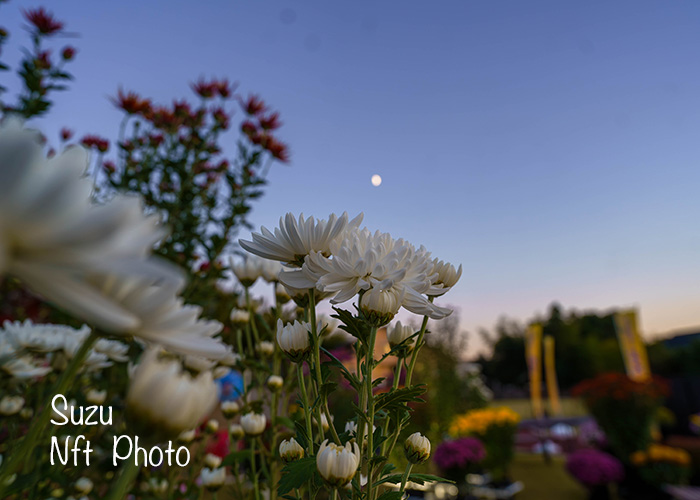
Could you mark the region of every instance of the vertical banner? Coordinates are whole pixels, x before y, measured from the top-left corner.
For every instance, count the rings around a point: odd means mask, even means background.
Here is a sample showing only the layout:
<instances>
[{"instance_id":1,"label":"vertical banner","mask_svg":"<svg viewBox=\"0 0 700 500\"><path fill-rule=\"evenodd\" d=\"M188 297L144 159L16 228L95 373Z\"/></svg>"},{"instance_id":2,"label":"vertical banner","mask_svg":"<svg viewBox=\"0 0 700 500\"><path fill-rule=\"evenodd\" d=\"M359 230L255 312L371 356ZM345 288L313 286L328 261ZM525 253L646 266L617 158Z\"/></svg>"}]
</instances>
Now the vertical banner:
<instances>
[{"instance_id":1,"label":"vertical banner","mask_svg":"<svg viewBox=\"0 0 700 500\"><path fill-rule=\"evenodd\" d=\"M527 328L525 336L525 347L530 386L530 393L533 417L540 418L543 416L543 410L541 389L542 375L542 326L539 324L532 324Z\"/></svg>"},{"instance_id":2,"label":"vertical banner","mask_svg":"<svg viewBox=\"0 0 700 500\"><path fill-rule=\"evenodd\" d=\"M627 374L632 380L639 381L650 379L650 371L646 348L642 340L637 327L637 315L635 310L617 312L614 317L616 330Z\"/></svg>"},{"instance_id":3,"label":"vertical banner","mask_svg":"<svg viewBox=\"0 0 700 500\"><path fill-rule=\"evenodd\" d=\"M559 390L556 374L555 359L555 342L553 337L548 335L549 336L544 337L544 353L545 377L551 413L554 417L560 415L561 409Z\"/></svg>"}]
</instances>

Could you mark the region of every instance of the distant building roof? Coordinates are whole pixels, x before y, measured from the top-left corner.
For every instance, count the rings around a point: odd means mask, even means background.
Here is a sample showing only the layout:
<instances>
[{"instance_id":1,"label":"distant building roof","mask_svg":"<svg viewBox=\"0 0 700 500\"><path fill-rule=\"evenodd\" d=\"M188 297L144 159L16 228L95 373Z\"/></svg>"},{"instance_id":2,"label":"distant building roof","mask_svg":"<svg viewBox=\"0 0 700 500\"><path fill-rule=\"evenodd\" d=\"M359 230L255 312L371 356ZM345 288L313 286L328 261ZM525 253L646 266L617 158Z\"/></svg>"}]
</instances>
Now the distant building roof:
<instances>
[{"instance_id":1,"label":"distant building roof","mask_svg":"<svg viewBox=\"0 0 700 500\"><path fill-rule=\"evenodd\" d=\"M668 338L663 340L663 344L668 348L680 348L689 346L692 343L696 341L700 341L700 332L692 332L688 333L680 334Z\"/></svg>"}]
</instances>

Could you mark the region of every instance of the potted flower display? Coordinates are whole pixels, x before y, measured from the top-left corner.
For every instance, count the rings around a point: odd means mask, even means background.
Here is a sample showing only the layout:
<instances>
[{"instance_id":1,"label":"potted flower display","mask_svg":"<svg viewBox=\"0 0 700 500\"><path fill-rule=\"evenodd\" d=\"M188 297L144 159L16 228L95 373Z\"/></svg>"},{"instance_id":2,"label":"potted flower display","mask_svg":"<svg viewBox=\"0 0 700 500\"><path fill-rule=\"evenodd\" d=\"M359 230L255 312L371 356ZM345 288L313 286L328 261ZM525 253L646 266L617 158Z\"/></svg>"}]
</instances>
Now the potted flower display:
<instances>
[{"instance_id":1,"label":"potted flower display","mask_svg":"<svg viewBox=\"0 0 700 500\"><path fill-rule=\"evenodd\" d=\"M496 407L473 410L456 417L450 427L450 434L456 437L469 436L476 437L483 442L486 451L486 455L482 462L484 469L491 474L493 485L497 487L509 485L508 474L508 467L513 458L515 435L520 418L518 414L506 407Z\"/></svg>"},{"instance_id":2,"label":"potted flower display","mask_svg":"<svg viewBox=\"0 0 700 500\"><path fill-rule=\"evenodd\" d=\"M609 487L610 483L616 483L623 480L625 475L624 468L621 462L613 456L607 453L594 449L580 449L568 455L566 465L568 472L584 486L589 490L589 500L606 500L610 498L610 492Z\"/></svg>"},{"instance_id":3,"label":"potted flower display","mask_svg":"<svg viewBox=\"0 0 700 500\"><path fill-rule=\"evenodd\" d=\"M457 484L461 491L467 490L466 478L467 474L478 472L480 469L480 465L486 455L486 451L482 442L478 439L474 437L466 437L453 440L447 440L441 443L437 448L433 456L433 461L440 469L443 475Z\"/></svg>"}]
</instances>

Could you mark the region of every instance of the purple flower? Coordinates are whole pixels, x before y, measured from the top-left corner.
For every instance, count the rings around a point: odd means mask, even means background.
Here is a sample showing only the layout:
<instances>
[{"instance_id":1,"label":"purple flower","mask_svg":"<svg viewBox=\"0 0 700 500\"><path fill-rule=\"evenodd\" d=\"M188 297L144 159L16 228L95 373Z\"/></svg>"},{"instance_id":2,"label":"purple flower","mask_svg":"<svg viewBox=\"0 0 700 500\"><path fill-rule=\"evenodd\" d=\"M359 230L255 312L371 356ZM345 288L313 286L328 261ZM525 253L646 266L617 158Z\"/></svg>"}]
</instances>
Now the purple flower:
<instances>
[{"instance_id":1,"label":"purple flower","mask_svg":"<svg viewBox=\"0 0 700 500\"><path fill-rule=\"evenodd\" d=\"M590 487L605 484L611 482L620 482L624 477L624 469L620 461L611 455L604 452L593 449L584 449L573 452L569 455L567 459L566 467L570 474L584 485Z\"/></svg>"},{"instance_id":2,"label":"purple flower","mask_svg":"<svg viewBox=\"0 0 700 500\"><path fill-rule=\"evenodd\" d=\"M467 437L455 440L442 442L437 448L433 455L433 459L437 466L443 470L458 469L464 469L470 465L480 462L485 457L486 453L485 449L482 443L479 439L471 437Z\"/></svg>"}]
</instances>

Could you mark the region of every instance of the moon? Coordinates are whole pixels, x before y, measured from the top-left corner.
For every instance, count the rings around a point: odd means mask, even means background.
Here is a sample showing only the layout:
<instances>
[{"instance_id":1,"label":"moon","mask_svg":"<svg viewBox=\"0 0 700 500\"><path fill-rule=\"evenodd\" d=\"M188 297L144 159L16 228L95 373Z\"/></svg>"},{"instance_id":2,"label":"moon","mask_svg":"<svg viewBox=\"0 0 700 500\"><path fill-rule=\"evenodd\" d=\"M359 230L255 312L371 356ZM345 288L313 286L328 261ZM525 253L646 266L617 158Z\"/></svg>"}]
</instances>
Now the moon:
<instances>
[{"instance_id":1,"label":"moon","mask_svg":"<svg viewBox=\"0 0 700 500\"><path fill-rule=\"evenodd\" d=\"M371 177L371 182L373 186L377 187L381 185L382 181L381 175L375 174Z\"/></svg>"}]
</instances>

